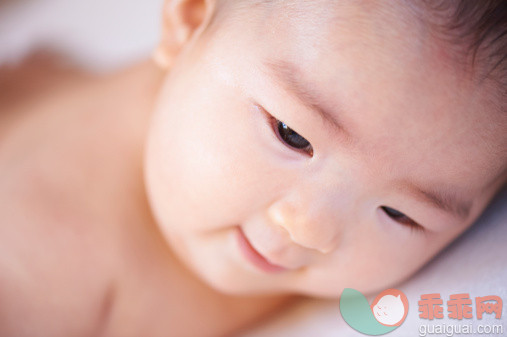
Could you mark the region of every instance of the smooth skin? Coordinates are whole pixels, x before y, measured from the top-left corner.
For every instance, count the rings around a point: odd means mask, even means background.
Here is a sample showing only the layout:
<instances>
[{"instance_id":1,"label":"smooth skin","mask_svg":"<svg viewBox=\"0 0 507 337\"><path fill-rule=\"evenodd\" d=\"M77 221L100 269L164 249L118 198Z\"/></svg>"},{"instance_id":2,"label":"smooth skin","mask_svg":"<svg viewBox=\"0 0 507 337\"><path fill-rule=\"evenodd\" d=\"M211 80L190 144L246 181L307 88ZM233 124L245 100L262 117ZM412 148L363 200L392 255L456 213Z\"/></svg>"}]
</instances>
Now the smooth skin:
<instances>
[{"instance_id":1,"label":"smooth skin","mask_svg":"<svg viewBox=\"0 0 507 337\"><path fill-rule=\"evenodd\" d=\"M401 5L322 1L302 2L289 6L276 2L247 8L231 2L219 24L208 31L200 26L178 53L162 44L159 50L163 64L170 64L155 110L148 137L145 171L149 198L158 223L167 240L183 261L212 286L221 291L236 294L295 293L336 299L346 286L368 293L384 289L408 277L473 223L505 180L506 146L506 115L495 111L488 102L490 86L476 84L467 72L453 65L451 57L443 55L444 47L415 19L406 19L407 14ZM272 263L288 268L286 272L267 275L246 262L237 247L235 237L239 226L254 247ZM277 120L282 121L310 144L303 149L296 148L303 141L292 136L293 146L282 139ZM438 208L436 198L428 195L441 190L441 204L452 199L460 200L459 204ZM340 129L323 119L316 110L327 110L329 118L340 124ZM382 207L388 207L402 213L405 217L392 218ZM203 11L201 15L205 26L213 14ZM417 193L410 183L423 186L426 193Z\"/></svg>"},{"instance_id":2,"label":"smooth skin","mask_svg":"<svg viewBox=\"0 0 507 337\"><path fill-rule=\"evenodd\" d=\"M145 62L114 76L100 77L62 71L37 64L2 74L0 105L0 299L0 336L225 336L261 320L302 295L337 299L344 286L371 293L404 280L473 223L505 180L505 117L491 110L489 87L477 85L465 72L453 67L444 47L424 33L424 25L408 25L399 7L371 8L371 3L344 2L338 7L324 1L234 7L240 2L169 0L163 9L164 28L155 63ZM439 189L445 187L472 206L467 216L460 219L432 206L400 188L401 181L412 181ZM255 267L241 254L234 236L240 227L258 252L288 271L268 274ZM278 132L282 122L310 144L304 151L290 146ZM382 206L398 210L422 227L422 232L389 217ZM335 129L314 111L319 101L345 129ZM221 9L224 14L215 26L213 18Z\"/></svg>"}]
</instances>

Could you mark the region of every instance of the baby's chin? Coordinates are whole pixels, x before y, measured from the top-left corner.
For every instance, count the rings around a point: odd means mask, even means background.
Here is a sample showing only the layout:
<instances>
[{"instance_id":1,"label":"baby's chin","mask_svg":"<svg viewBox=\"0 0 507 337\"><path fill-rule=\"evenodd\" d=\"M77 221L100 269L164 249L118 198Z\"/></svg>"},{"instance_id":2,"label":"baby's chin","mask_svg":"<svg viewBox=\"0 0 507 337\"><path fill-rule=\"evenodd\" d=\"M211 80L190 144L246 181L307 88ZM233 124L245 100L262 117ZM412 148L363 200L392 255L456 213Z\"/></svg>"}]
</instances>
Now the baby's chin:
<instances>
[{"instance_id":1,"label":"baby's chin","mask_svg":"<svg viewBox=\"0 0 507 337\"><path fill-rule=\"evenodd\" d=\"M211 268L207 267L193 268L199 278L211 288L220 293L233 296L258 296L281 295L290 293L286 290L280 289L267 280L263 282L256 281L249 275L234 270L225 266L218 266L216 265Z\"/></svg>"}]
</instances>

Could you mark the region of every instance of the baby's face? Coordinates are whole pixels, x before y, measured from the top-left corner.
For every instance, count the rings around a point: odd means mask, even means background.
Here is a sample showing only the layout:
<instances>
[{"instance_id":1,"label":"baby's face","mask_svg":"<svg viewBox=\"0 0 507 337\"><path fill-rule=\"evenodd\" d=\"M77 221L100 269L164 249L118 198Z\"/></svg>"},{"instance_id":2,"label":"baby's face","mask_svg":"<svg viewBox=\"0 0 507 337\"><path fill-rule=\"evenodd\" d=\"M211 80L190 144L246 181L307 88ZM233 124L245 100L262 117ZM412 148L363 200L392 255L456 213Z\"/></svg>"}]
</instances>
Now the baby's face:
<instances>
[{"instance_id":1,"label":"baby's face","mask_svg":"<svg viewBox=\"0 0 507 337\"><path fill-rule=\"evenodd\" d=\"M162 88L149 135L146 156L146 176L150 202L161 230L171 247L194 272L216 289L234 294L295 293L337 298L345 286L367 293L383 289L409 276L469 226L483 210L502 182L497 178L505 161L505 119L491 112L484 102L485 89L466 79L459 67L451 65L444 45L438 44L422 26L397 7L368 8L355 1L332 4L301 2L286 8L255 6L226 17L216 32L197 36L179 55ZM366 2L365 6L386 6L390 4Z\"/></svg>"}]
</instances>

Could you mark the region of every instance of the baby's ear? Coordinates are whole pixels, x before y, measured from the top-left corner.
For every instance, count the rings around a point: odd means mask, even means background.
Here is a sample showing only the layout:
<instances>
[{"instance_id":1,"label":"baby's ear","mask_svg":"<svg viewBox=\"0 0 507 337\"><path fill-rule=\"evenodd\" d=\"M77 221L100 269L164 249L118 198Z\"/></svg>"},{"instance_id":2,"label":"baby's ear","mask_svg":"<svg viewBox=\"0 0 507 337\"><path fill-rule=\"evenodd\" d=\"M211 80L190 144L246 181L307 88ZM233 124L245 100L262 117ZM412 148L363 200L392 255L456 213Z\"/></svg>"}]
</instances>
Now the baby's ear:
<instances>
[{"instance_id":1,"label":"baby's ear","mask_svg":"<svg viewBox=\"0 0 507 337\"><path fill-rule=\"evenodd\" d=\"M183 47L195 34L198 30L202 30L208 23L214 10L215 4L215 0L165 0L163 8L163 23L161 40L153 55L156 63L162 68L167 69L172 65L174 59Z\"/></svg>"}]
</instances>

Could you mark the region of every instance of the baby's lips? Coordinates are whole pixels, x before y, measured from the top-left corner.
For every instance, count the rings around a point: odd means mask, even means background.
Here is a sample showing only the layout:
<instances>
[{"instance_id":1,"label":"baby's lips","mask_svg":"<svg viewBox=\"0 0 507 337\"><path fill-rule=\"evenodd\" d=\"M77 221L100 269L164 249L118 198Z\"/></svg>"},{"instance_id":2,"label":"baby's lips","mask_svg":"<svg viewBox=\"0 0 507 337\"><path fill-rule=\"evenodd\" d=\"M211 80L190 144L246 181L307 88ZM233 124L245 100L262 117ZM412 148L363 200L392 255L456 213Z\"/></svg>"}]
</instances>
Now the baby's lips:
<instances>
[{"instance_id":1,"label":"baby's lips","mask_svg":"<svg viewBox=\"0 0 507 337\"><path fill-rule=\"evenodd\" d=\"M256 241L250 239L246 235L242 229L240 228L241 231L250 244L253 249L269 263L275 266L278 266L288 270L293 270L298 269L304 266L304 264L300 262L288 262L286 256L288 255L287 253L290 248L290 244L283 244L274 249L266 249L259 245L255 244Z\"/></svg>"},{"instance_id":2,"label":"baby's lips","mask_svg":"<svg viewBox=\"0 0 507 337\"><path fill-rule=\"evenodd\" d=\"M254 249L268 261L272 264L282 266L287 269L293 270L301 268L308 265L311 261L312 256L307 249L298 245L292 241L285 230L277 230L275 226L267 226L261 223L257 223L251 228L246 228L244 231L242 226L237 226L239 227Z\"/></svg>"},{"instance_id":3,"label":"baby's lips","mask_svg":"<svg viewBox=\"0 0 507 337\"><path fill-rule=\"evenodd\" d=\"M281 266L273 264L269 261L254 248L249 241L239 226L236 232L236 237L239 249L243 255L246 259L248 261L259 269L265 272L272 273L276 273L286 271L287 269Z\"/></svg>"}]
</instances>

